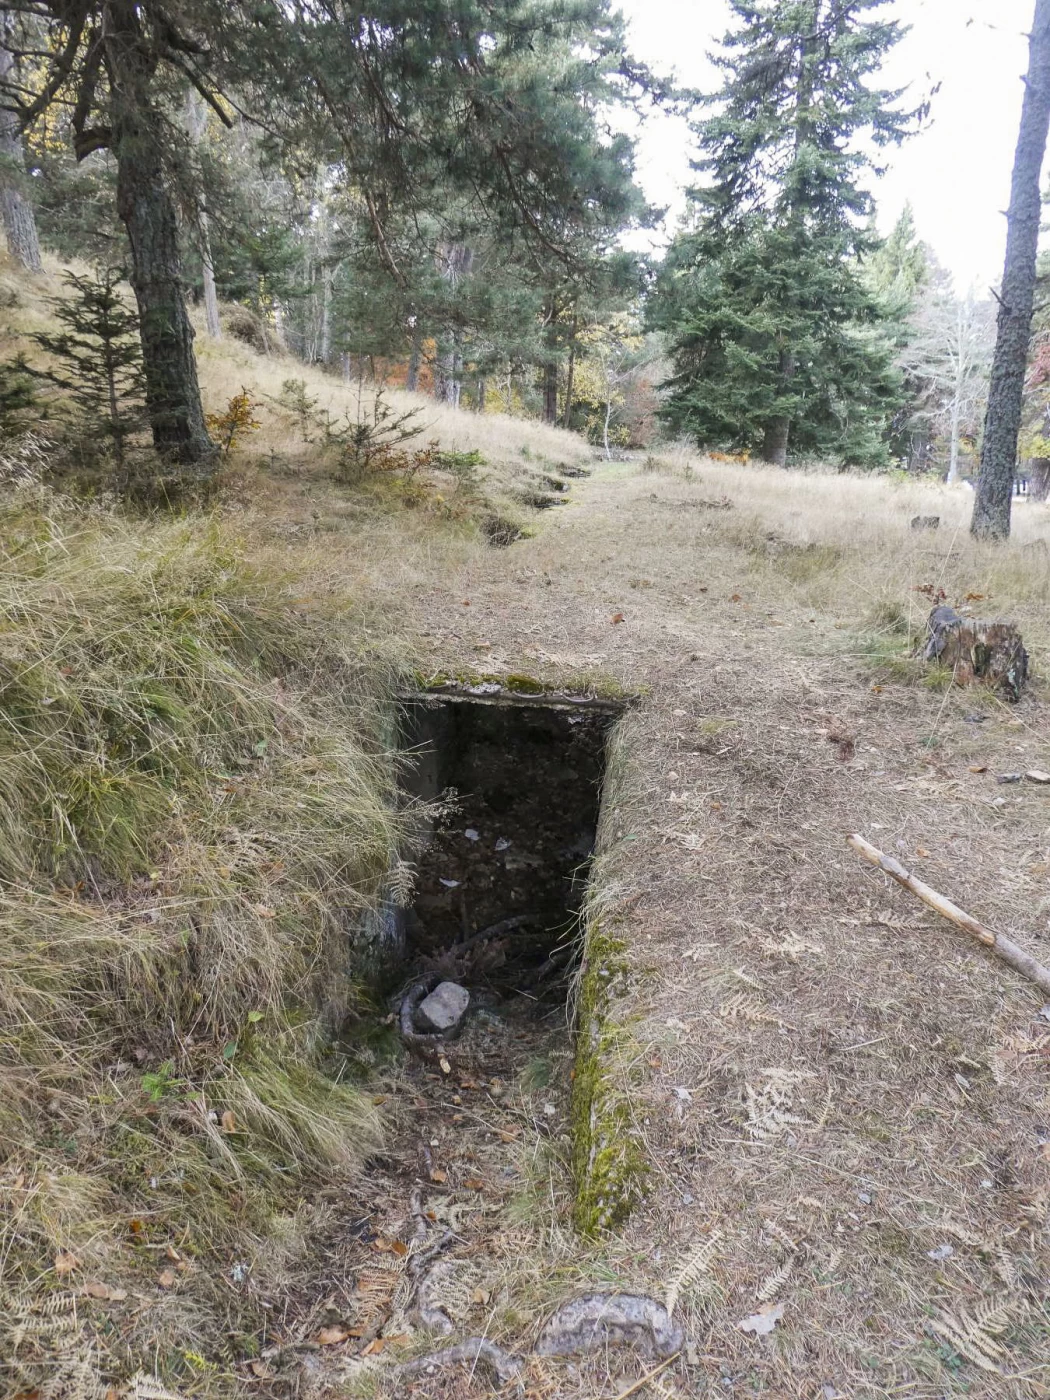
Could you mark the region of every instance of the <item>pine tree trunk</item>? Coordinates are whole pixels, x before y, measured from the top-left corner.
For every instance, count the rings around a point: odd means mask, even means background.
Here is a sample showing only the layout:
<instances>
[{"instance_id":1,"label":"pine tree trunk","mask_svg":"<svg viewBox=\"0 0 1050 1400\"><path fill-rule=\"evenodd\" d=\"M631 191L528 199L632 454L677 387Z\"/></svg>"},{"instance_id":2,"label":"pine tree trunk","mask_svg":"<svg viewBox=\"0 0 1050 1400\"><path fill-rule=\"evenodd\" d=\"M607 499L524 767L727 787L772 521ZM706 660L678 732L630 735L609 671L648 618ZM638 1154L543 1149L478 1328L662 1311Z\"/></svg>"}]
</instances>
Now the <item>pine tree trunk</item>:
<instances>
[{"instance_id":1,"label":"pine tree trunk","mask_svg":"<svg viewBox=\"0 0 1050 1400\"><path fill-rule=\"evenodd\" d=\"M790 431L790 419L784 415L769 420L765 427L761 452L761 459L765 462L783 468L787 466L787 453Z\"/></svg>"},{"instance_id":2,"label":"pine tree trunk","mask_svg":"<svg viewBox=\"0 0 1050 1400\"><path fill-rule=\"evenodd\" d=\"M325 265L322 270L322 316L320 346L320 357L323 364L328 364L331 357L331 317L334 271L330 265Z\"/></svg>"},{"instance_id":3,"label":"pine tree trunk","mask_svg":"<svg viewBox=\"0 0 1050 1400\"><path fill-rule=\"evenodd\" d=\"M217 293L211 250L208 215L202 203L198 220L206 325L208 333L214 340L221 340L222 336Z\"/></svg>"},{"instance_id":4,"label":"pine tree trunk","mask_svg":"<svg viewBox=\"0 0 1050 1400\"><path fill-rule=\"evenodd\" d=\"M1031 459L1029 478L1030 483L1029 496L1033 502L1045 503L1050 495L1050 458L1043 457Z\"/></svg>"},{"instance_id":5,"label":"pine tree trunk","mask_svg":"<svg viewBox=\"0 0 1050 1400\"><path fill-rule=\"evenodd\" d=\"M1009 536L1011 506L1033 306L1041 209L1040 177L1050 123L1050 0L1037 0L1030 38L1029 64L1012 176L1010 204L1007 217L1007 246L997 322L997 330L971 532L981 538L1004 539Z\"/></svg>"},{"instance_id":6,"label":"pine tree trunk","mask_svg":"<svg viewBox=\"0 0 1050 1400\"><path fill-rule=\"evenodd\" d=\"M448 404L454 405L456 396L456 389L455 366L456 358L454 349L450 347L438 354L435 379L435 397Z\"/></svg>"},{"instance_id":7,"label":"pine tree trunk","mask_svg":"<svg viewBox=\"0 0 1050 1400\"><path fill-rule=\"evenodd\" d=\"M786 468L791 422L790 416L777 415L770 418L765 425L761 455L763 461L782 468ZM778 378L781 393L786 393L794 376L796 368L795 359L789 350L782 349L779 353Z\"/></svg>"},{"instance_id":8,"label":"pine tree trunk","mask_svg":"<svg viewBox=\"0 0 1050 1400\"><path fill-rule=\"evenodd\" d=\"M199 476L211 475L217 452L208 435L201 402L193 346L193 331L185 306L175 210L164 180L161 124L150 102L151 60L143 44L136 0L110 0L105 11L105 56L111 91L112 127L110 145L117 167L117 210L128 234L132 260L131 280L140 316L147 409L155 447L173 462L196 468Z\"/></svg>"},{"instance_id":9,"label":"pine tree trunk","mask_svg":"<svg viewBox=\"0 0 1050 1400\"><path fill-rule=\"evenodd\" d=\"M422 334L420 329L417 325L413 330L410 354L406 378L406 389L412 392L417 391L419 371L422 355Z\"/></svg>"},{"instance_id":10,"label":"pine tree trunk","mask_svg":"<svg viewBox=\"0 0 1050 1400\"><path fill-rule=\"evenodd\" d=\"M31 205L18 187L18 178L24 167L22 142L14 114L0 111L0 217L3 223L9 253L27 270L36 273L42 270L41 256L34 213ZM10 17L0 18L0 84L8 79L14 66L14 58L10 51L2 46L5 41Z\"/></svg>"},{"instance_id":11,"label":"pine tree trunk","mask_svg":"<svg viewBox=\"0 0 1050 1400\"><path fill-rule=\"evenodd\" d=\"M570 350L567 369L567 376L564 406L562 420L562 426L569 430L571 423L573 402L575 363L576 359L575 337L570 346ZM574 324L574 338L575 336L575 322Z\"/></svg>"},{"instance_id":12,"label":"pine tree trunk","mask_svg":"<svg viewBox=\"0 0 1050 1400\"><path fill-rule=\"evenodd\" d=\"M209 336L218 341L222 338L218 301L210 239L210 228L205 196L202 189L197 208L196 218L199 255L201 259L206 328ZM185 124L197 158L199 179L199 151L207 125L208 109L203 99L195 89L191 89L186 98L185 109Z\"/></svg>"},{"instance_id":13,"label":"pine tree trunk","mask_svg":"<svg viewBox=\"0 0 1050 1400\"><path fill-rule=\"evenodd\" d=\"M557 365L553 362L549 362L544 365L543 398L543 418L546 423L553 424L557 423Z\"/></svg>"},{"instance_id":14,"label":"pine tree trunk","mask_svg":"<svg viewBox=\"0 0 1050 1400\"><path fill-rule=\"evenodd\" d=\"M959 479L959 432L961 412L961 400L962 386L957 381L952 403L950 427L950 457L947 484L956 485Z\"/></svg>"}]
</instances>

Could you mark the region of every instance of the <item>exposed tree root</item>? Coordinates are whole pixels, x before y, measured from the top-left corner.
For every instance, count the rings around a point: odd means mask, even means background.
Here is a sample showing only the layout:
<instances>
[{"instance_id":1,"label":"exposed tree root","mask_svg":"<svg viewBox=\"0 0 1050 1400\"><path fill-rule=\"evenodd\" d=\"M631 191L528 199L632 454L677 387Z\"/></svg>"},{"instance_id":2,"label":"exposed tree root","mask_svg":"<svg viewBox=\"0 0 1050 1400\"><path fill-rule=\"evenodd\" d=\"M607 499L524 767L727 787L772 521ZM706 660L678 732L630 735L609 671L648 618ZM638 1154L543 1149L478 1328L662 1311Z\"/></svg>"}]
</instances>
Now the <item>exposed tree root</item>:
<instances>
[{"instance_id":1,"label":"exposed tree root","mask_svg":"<svg viewBox=\"0 0 1050 1400\"><path fill-rule=\"evenodd\" d=\"M589 1294L573 1300L559 1308L544 1326L535 1350L538 1355L547 1356L571 1355L601 1349L611 1342L628 1342L662 1356L673 1355L683 1344L683 1331L674 1323L663 1305L644 1295L616 1294Z\"/></svg>"},{"instance_id":2,"label":"exposed tree root","mask_svg":"<svg viewBox=\"0 0 1050 1400\"><path fill-rule=\"evenodd\" d=\"M416 1375L434 1369L463 1363L476 1364L482 1361L492 1368L501 1384L519 1378L523 1370L523 1361L483 1337L472 1337L461 1343L428 1354L399 1366L396 1373L400 1376Z\"/></svg>"}]
</instances>

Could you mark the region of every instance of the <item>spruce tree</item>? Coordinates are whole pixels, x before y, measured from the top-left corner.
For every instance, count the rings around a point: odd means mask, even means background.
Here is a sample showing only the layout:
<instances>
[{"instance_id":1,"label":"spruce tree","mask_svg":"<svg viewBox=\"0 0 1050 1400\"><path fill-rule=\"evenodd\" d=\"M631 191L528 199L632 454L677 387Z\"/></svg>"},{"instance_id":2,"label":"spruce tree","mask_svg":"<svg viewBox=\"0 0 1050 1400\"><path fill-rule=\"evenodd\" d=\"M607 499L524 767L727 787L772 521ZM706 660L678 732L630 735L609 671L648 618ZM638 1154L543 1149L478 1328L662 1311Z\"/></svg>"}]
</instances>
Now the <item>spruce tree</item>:
<instances>
[{"instance_id":1,"label":"spruce tree","mask_svg":"<svg viewBox=\"0 0 1050 1400\"><path fill-rule=\"evenodd\" d=\"M873 463L884 458L883 431L899 391L891 344L880 332L881 307L862 275L861 256L872 251L871 198L861 181L875 163L868 151L903 139L915 115L900 110L897 94L870 83L902 32L900 24L877 16L889 0L729 0L739 25L727 35L716 61L723 74L723 88L705 102L718 109L695 126L703 153L695 168L708 182L693 189L694 227L677 238L658 286L651 321L669 335L674 372L664 415L673 428L706 443L756 449L764 459L785 466L789 449L832 456L842 462Z\"/></svg>"},{"instance_id":2,"label":"spruce tree","mask_svg":"<svg viewBox=\"0 0 1050 1400\"><path fill-rule=\"evenodd\" d=\"M93 275L63 274L71 295L52 301L53 315L63 328L58 334L37 332L32 339L56 361L51 367L31 372L63 389L82 414L88 433L110 442L118 467L125 463L127 437L145 425L143 403L145 388L137 316L126 305L120 293L123 272L104 268Z\"/></svg>"}]
</instances>

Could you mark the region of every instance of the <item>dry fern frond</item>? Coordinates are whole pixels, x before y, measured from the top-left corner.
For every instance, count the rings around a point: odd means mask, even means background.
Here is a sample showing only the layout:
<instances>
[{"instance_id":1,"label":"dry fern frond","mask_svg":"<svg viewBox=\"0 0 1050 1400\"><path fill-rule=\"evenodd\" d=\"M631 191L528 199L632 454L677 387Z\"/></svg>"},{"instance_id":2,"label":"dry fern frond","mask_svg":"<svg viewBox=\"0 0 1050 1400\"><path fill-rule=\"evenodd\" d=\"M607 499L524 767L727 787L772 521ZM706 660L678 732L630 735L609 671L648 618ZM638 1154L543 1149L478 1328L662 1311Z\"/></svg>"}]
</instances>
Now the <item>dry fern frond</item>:
<instances>
[{"instance_id":1,"label":"dry fern frond","mask_svg":"<svg viewBox=\"0 0 1050 1400\"><path fill-rule=\"evenodd\" d=\"M717 1007L717 1014L731 1022L742 1020L753 1025L763 1024L782 1025L780 1018L770 1013L765 1007L761 998L753 993L737 990Z\"/></svg>"},{"instance_id":2,"label":"dry fern frond","mask_svg":"<svg viewBox=\"0 0 1050 1400\"><path fill-rule=\"evenodd\" d=\"M366 1331L370 1331L392 1311L396 1294L403 1277L401 1271L385 1269L364 1269L358 1275L352 1300L355 1308L355 1322Z\"/></svg>"},{"instance_id":3,"label":"dry fern frond","mask_svg":"<svg viewBox=\"0 0 1050 1400\"><path fill-rule=\"evenodd\" d=\"M1004 1247L998 1247L992 1256L991 1265L993 1271L1001 1281L1005 1287L1012 1290L1017 1288L1019 1281L1019 1268L1016 1260Z\"/></svg>"},{"instance_id":4,"label":"dry fern frond","mask_svg":"<svg viewBox=\"0 0 1050 1400\"><path fill-rule=\"evenodd\" d=\"M1000 1360L1006 1356L1006 1350L994 1339L1005 1331L1018 1311L1018 1303L1015 1299L1001 1295L986 1302L973 1312L953 1314L938 1308L928 1325L946 1340L958 1353L989 1373L1001 1375Z\"/></svg>"},{"instance_id":5,"label":"dry fern frond","mask_svg":"<svg viewBox=\"0 0 1050 1400\"><path fill-rule=\"evenodd\" d=\"M689 1255L669 1284L665 1296L665 1307L669 1318L673 1316L674 1310L681 1295L701 1281L709 1272L711 1264L717 1253L718 1246L722 1238L720 1232L715 1231Z\"/></svg>"},{"instance_id":6,"label":"dry fern frond","mask_svg":"<svg viewBox=\"0 0 1050 1400\"><path fill-rule=\"evenodd\" d=\"M786 934L778 939L766 938L760 940L760 946L771 955L782 957L795 964L806 954L817 956L823 955L825 951L823 945L792 934Z\"/></svg>"},{"instance_id":7,"label":"dry fern frond","mask_svg":"<svg viewBox=\"0 0 1050 1400\"><path fill-rule=\"evenodd\" d=\"M760 1284L755 1297L760 1304L772 1301L779 1293L793 1271L794 1259L788 1259L785 1264L767 1274Z\"/></svg>"},{"instance_id":8,"label":"dry fern frond","mask_svg":"<svg viewBox=\"0 0 1050 1400\"><path fill-rule=\"evenodd\" d=\"M767 1219L763 1221L762 1228L765 1233L780 1244L791 1253L795 1253L798 1249L798 1242L784 1229L775 1220Z\"/></svg>"},{"instance_id":9,"label":"dry fern frond","mask_svg":"<svg viewBox=\"0 0 1050 1400\"><path fill-rule=\"evenodd\" d=\"M124 1400L184 1400L184 1397L166 1389L154 1376L149 1376L140 1371L132 1378L127 1389L124 1394Z\"/></svg>"},{"instance_id":10,"label":"dry fern frond","mask_svg":"<svg viewBox=\"0 0 1050 1400\"><path fill-rule=\"evenodd\" d=\"M766 1081L757 1089L751 1084L744 1085L743 1104L746 1117L745 1129L755 1142L764 1143L778 1136L791 1126L808 1126L807 1120L790 1111L794 1100L794 1085L800 1078L811 1077L802 1072L771 1069L762 1071Z\"/></svg>"},{"instance_id":11,"label":"dry fern frond","mask_svg":"<svg viewBox=\"0 0 1050 1400\"><path fill-rule=\"evenodd\" d=\"M949 1217L938 1222L930 1227L933 1231L943 1234L947 1234L980 1253L989 1254L994 1252L995 1246L960 1223Z\"/></svg>"},{"instance_id":12,"label":"dry fern frond","mask_svg":"<svg viewBox=\"0 0 1050 1400\"><path fill-rule=\"evenodd\" d=\"M388 887L390 899L398 908L405 909L410 907L414 896L417 874L416 865L398 858L392 866L388 876Z\"/></svg>"}]
</instances>

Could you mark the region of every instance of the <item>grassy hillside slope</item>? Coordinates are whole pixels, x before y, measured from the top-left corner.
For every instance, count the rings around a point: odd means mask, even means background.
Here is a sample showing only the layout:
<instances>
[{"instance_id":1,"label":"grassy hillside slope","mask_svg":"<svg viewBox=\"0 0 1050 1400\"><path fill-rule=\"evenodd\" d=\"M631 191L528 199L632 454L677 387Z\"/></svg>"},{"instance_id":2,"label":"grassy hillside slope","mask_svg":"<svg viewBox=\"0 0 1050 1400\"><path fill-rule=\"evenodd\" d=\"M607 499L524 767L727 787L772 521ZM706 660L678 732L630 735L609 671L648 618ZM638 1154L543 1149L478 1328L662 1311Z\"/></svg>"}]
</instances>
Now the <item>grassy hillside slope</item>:
<instances>
[{"instance_id":1,"label":"grassy hillside slope","mask_svg":"<svg viewBox=\"0 0 1050 1400\"><path fill-rule=\"evenodd\" d=\"M539 1320L568 1296L600 1288L676 1295L688 1345L659 1381L666 1395L747 1393L1011 1397L1045 1394L1050 1167L1045 1138L1047 1040L1039 993L925 914L849 854L842 837L858 828L953 898L1049 962L1045 788L996 776L1050 767L1044 660L1050 641L1050 511L1025 503L1008 547L972 543L966 494L911 481L718 464L671 452L599 470L545 514L526 502L590 458L575 438L530 424L453 413L422 400L426 431L447 455L422 467L340 482L337 459L276 400L293 377L335 414L357 413L355 386L233 342L201 343L202 378L211 411L247 388L261 424L226 461L214 501L175 520L67 498L33 481L6 491L0 528L0 1352L4 1390L77 1396L209 1396L361 1393L438 1400L489 1389L485 1375L398 1376L388 1365L437 1343L408 1317L415 1253L440 1240L459 1335L474 1331L524 1355L530 1392L563 1400L619 1395L653 1364L616 1347L569 1362L532 1355ZM355 969L352 934L399 843L388 697L413 670L511 673L640 693L615 742L589 906L588 959L576 999L598 1053L583 1059L551 1022L552 1055L508 1081L396 1064ZM1032 651L1036 678L1018 707L921 671L912 652L926 611L942 592L953 604L1016 619ZM18 285L5 354L42 308L47 286ZM493 550L484 519L511 512L528 536ZM778 1311L767 1337L739 1328L762 1308ZM912 515L940 515L938 531L912 531Z\"/></svg>"}]
</instances>

